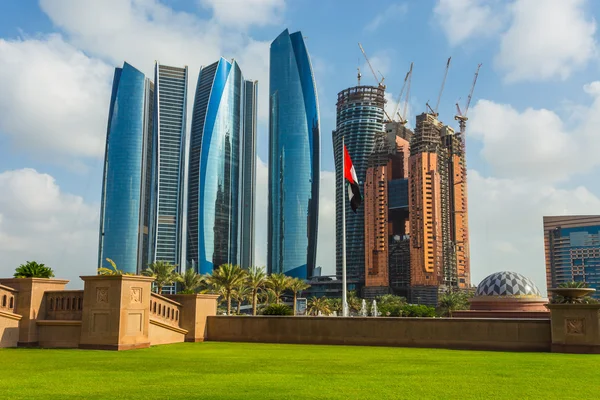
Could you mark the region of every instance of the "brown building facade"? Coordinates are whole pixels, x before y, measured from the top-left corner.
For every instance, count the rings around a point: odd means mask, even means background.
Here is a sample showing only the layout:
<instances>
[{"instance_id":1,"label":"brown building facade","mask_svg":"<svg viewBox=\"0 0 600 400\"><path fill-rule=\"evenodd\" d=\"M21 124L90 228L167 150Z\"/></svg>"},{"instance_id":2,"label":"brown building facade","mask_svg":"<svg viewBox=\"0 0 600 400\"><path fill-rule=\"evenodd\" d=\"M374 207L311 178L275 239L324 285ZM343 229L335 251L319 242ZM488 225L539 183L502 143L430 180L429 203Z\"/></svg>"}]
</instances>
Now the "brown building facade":
<instances>
[{"instance_id":1,"label":"brown building facade","mask_svg":"<svg viewBox=\"0 0 600 400\"><path fill-rule=\"evenodd\" d=\"M409 163L409 182L408 186L410 219L410 256L412 297L417 297L428 303L436 303L438 290L446 288L465 288L470 286L467 192L464 150L460 135L455 133L450 127L444 125L432 114L424 113L416 117L416 128L411 144Z\"/></svg>"}]
</instances>

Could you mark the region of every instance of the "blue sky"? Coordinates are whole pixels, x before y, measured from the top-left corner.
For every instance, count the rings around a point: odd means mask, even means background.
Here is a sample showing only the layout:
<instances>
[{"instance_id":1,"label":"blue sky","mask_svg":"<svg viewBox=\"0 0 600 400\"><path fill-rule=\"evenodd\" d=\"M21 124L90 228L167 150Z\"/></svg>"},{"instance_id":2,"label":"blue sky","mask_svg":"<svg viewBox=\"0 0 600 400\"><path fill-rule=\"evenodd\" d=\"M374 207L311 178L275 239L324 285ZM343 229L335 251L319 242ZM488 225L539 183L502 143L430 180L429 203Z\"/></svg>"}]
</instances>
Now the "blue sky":
<instances>
[{"instance_id":1,"label":"blue sky","mask_svg":"<svg viewBox=\"0 0 600 400\"><path fill-rule=\"evenodd\" d=\"M450 0L405 1L165 0L5 0L0 3L0 237L0 253L4 255L0 275L7 275L21 262L34 258L53 266L61 276L76 280L77 275L93 273L96 267L98 215L106 121L113 68L127 60L150 76L155 59L164 64L189 65L194 87L199 67L217 60L219 56L237 59L246 78L259 80L259 120L257 221L257 263L264 264L266 253L266 185L268 61L268 45L283 29L302 30L313 62L321 110L322 184L318 262L330 274L334 269L332 130L335 126L336 92L356 84L356 67L361 67L364 83L375 83L357 45L361 41L376 69L384 73L391 109L410 63L414 62L409 121L425 109L425 101L436 102L447 57L453 58L440 108L441 119L452 126L456 100L464 104L478 63L483 63L469 114L468 137L469 195L473 284L495 270L513 270L531 276L542 289L544 285L542 216L556 214L597 214L600 210L600 189L597 183L600 115L600 97L598 31L600 4L590 0Z\"/></svg>"}]
</instances>

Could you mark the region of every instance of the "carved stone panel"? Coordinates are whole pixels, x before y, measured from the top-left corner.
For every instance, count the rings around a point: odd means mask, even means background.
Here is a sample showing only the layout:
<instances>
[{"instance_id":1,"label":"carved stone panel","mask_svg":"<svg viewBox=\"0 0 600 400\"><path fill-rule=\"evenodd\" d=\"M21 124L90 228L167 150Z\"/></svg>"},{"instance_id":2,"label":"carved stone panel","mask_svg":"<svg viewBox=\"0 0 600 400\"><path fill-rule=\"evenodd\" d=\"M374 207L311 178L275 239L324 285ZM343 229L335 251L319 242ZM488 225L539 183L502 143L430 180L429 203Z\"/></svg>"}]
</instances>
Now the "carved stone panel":
<instances>
[{"instance_id":1,"label":"carved stone panel","mask_svg":"<svg viewBox=\"0 0 600 400\"><path fill-rule=\"evenodd\" d=\"M133 287L132 289L131 287L130 298L130 302L133 303L141 303L142 301L142 288L137 287Z\"/></svg>"},{"instance_id":2,"label":"carved stone panel","mask_svg":"<svg viewBox=\"0 0 600 400\"><path fill-rule=\"evenodd\" d=\"M580 318L567 318L565 319L566 329L566 333L572 335L581 335L585 334L585 324L584 319Z\"/></svg>"},{"instance_id":3,"label":"carved stone panel","mask_svg":"<svg viewBox=\"0 0 600 400\"><path fill-rule=\"evenodd\" d=\"M97 303L108 303L108 287L98 287L96 291L96 299Z\"/></svg>"}]
</instances>

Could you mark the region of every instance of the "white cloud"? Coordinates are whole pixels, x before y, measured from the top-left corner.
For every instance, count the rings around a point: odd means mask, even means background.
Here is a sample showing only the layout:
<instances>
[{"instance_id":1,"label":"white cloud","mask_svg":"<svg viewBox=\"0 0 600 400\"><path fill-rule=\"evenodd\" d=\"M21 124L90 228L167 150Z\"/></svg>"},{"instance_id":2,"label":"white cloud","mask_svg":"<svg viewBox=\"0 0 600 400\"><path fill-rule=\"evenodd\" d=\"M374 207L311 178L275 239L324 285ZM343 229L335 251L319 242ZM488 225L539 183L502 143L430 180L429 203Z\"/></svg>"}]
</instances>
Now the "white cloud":
<instances>
[{"instance_id":1,"label":"white cloud","mask_svg":"<svg viewBox=\"0 0 600 400\"><path fill-rule=\"evenodd\" d=\"M552 110L528 108L522 112L507 104L500 104L487 100L480 100L473 108L468 126L468 134L483 142L482 154L492 167L494 175L500 177L526 176L532 179L538 179L546 181L556 181L563 180L577 173L584 173L600 163L597 155L600 151L600 142L597 137L597 127L600 122L600 82L593 82L584 86L584 90L592 96L593 100L590 105L571 107L566 111L571 113L563 119Z\"/></svg>"},{"instance_id":2,"label":"white cloud","mask_svg":"<svg viewBox=\"0 0 600 400\"><path fill-rule=\"evenodd\" d=\"M511 26L501 39L500 51L495 60L496 65L505 72L506 82L514 82L527 80L538 81L556 78L565 80L575 71L585 67L589 61L599 55L595 38L596 22L586 14L587 0L545 0L542 5L539 0L517 0L509 8L512 18Z\"/></svg>"},{"instance_id":3,"label":"white cloud","mask_svg":"<svg viewBox=\"0 0 600 400\"><path fill-rule=\"evenodd\" d=\"M0 173L0 253L3 259L0 269L0 276L11 276L17 266L27 261L36 261L44 263L54 269L57 277L70 279L74 286L82 286L78 275L95 274L97 265L98 233L98 205L86 204L81 197L62 192L52 177L32 169L21 169Z\"/></svg>"},{"instance_id":4,"label":"white cloud","mask_svg":"<svg viewBox=\"0 0 600 400\"><path fill-rule=\"evenodd\" d=\"M377 30L381 25L386 23L389 21L397 20L406 14L408 10L408 3L393 3L382 12L378 14L365 26L365 30L373 32Z\"/></svg>"},{"instance_id":5,"label":"white cloud","mask_svg":"<svg viewBox=\"0 0 600 400\"><path fill-rule=\"evenodd\" d=\"M101 157L103 153L108 105L110 98L110 82L113 70L100 60L90 58L63 40L61 36L55 34L35 39L19 40L11 41L0 39L0 119L0 132L8 135L16 146L34 150L40 153L54 153L73 156Z\"/></svg>"},{"instance_id":6,"label":"white cloud","mask_svg":"<svg viewBox=\"0 0 600 400\"><path fill-rule=\"evenodd\" d=\"M435 22L441 26L450 44L454 46L462 43L474 37L491 36L498 33L502 26L504 17L502 9L497 6L498 1L480 0L438 0L434 9L434 13L436 18Z\"/></svg>"},{"instance_id":7,"label":"white cloud","mask_svg":"<svg viewBox=\"0 0 600 400\"><path fill-rule=\"evenodd\" d=\"M212 9L214 18L220 23L227 26L241 27L245 28L251 25L263 26L281 23L283 10L285 9L285 0L246 0L242 1L234 0L199 0L199 3L206 8Z\"/></svg>"},{"instance_id":8,"label":"white cloud","mask_svg":"<svg viewBox=\"0 0 600 400\"><path fill-rule=\"evenodd\" d=\"M469 170L469 211L472 283L476 285L486 276L494 272L505 270L518 272L532 278L541 291L546 289L545 276L543 228L543 216L558 215L597 214L600 207L600 199L583 187L567 190L559 189L551 185L528 179L503 179L481 176L477 171Z\"/></svg>"}]
</instances>

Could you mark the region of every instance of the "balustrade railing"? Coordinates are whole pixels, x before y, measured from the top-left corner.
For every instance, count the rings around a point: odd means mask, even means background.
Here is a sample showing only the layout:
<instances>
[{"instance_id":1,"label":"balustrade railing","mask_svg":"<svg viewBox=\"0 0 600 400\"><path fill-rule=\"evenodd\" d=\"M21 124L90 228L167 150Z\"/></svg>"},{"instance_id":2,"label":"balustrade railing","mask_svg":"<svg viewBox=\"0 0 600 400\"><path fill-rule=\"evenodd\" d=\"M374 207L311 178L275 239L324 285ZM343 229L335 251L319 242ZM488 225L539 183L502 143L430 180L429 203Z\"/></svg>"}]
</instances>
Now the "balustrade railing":
<instances>
[{"instance_id":1,"label":"balustrade railing","mask_svg":"<svg viewBox=\"0 0 600 400\"><path fill-rule=\"evenodd\" d=\"M14 313L16 309L16 298L17 290L0 284L0 310L8 312Z\"/></svg>"},{"instance_id":2,"label":"balustrade railing","mask_svg":"<svg viewBox=\"0 0 600 400\"><path fill-rule=\"evenodd\" d=\"M150 310L150 317L163 323L176 327L180 327L179 321L181 313L181 304L177 302L155 293L151 293Z\"/></svg>"},{"instance_id":3,"label":"balustrade railing","mask_svg":"<svg viewBox=\"0 0 600 400\"><path fill-rule=\"evenodd\" d=\"M83 298L84 290L66 290L62 291L45 291L46 313L46 320L82 320Z\"/></svg>"}]
</instances>

